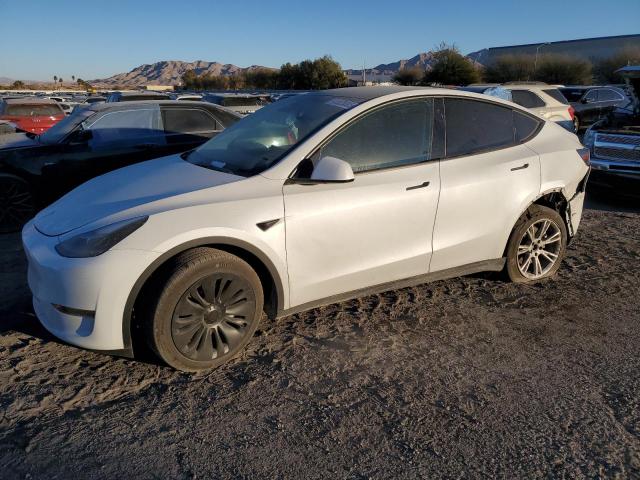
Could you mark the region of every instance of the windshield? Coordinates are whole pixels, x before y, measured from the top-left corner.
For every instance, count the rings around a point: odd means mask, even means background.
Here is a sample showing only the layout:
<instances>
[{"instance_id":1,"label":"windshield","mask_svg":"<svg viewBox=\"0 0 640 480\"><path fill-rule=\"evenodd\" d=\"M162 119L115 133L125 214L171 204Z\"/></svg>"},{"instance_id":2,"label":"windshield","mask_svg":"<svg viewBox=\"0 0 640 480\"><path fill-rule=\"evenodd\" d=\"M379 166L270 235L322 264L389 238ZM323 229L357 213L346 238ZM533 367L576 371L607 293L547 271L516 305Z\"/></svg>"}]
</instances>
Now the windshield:
<instances>
[{"instance_id":1,"label":"windshield","mask_svg":"<svg viewBox=\"0 0 640 480\"><path fill-rule=\"evenodd\" d=\"M273 165L316 130L341 114L359 104L363 100L324 94L302 94L267 106L238 122L183 158L197 165L242 176L250 176L258 174Z\"/></svg>"},{"instance_id":2,"label":"windshield","mask_svg":"<svg viewBox=\"0 0 640 480\"><path fill-rule=\"evenodd\" d=\"M39 138L40 142L50 144L58 143L64 139L76 126L95 113L93 110L81 109L74 112L61 121L57 123L52 127L40 135Z\"/></svg>"}]
</instances>

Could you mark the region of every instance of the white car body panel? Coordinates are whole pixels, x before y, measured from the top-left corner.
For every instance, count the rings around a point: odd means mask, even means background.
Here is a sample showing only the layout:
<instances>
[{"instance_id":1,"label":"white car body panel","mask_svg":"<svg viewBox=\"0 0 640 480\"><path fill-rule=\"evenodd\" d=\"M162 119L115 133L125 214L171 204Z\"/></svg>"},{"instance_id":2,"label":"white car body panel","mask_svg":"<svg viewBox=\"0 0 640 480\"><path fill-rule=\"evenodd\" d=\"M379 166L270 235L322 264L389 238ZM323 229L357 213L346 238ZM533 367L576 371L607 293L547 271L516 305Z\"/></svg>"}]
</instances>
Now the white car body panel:
<instances>
[{"instance_id":1,"label":"white car body panel","mask_svg":"<svg viewBox=\"0 0 640 480\"><path fill-rule=\"evenodd\" d=\"M375 171L357 175L353 182L339 184L309 185L284 185L287 256L291 289L291 305L298 305L350 291L427 273L431 254L431 237L438 203L439 185L439 161L401 168ZM428 186L421 187L422 182L429 182Z\"/></svg>"},{"instance_id":2,"label":"white car body panel","mask_svg":"<svg viewBox=\"0 0 640 480\"><path fill-rule=\"evenodd\" d=\"M540 188L540 166L538 155L524 144L512 148L440 161L441 190L436 223L433 236L434 250L430 271L434 272L458 266L502 257L509 234L515 222L538 195Z\"/></svg>"},{"instance_id":3,"label":"white car body panel","mask_svg":"<svg viewBox=\"0 0 640 480\"><path fill-rule=\"evenodd\" d=\"M513 225L534 200L547 192L560 192L571 202L570 223L577 229L585 195L575 191L589 170L575 151L581 147L575 136L548 122L534 138L524 144L480 154L357 174L352 182L308 185L286 182L293 170L339 127L364 112L383 103L424 95L487 98L473 93L427 88L388 93L368 100L339 116L311 135L275 165L260 174L246 178L198 167L174 156L134 165L89 181L40 213L22 231L29 264L29 280L37 316L53 334L75 345L93 349L120 350L128 348L124 321L135 289L157 265L178 252L196 245L244 245L267 265L278 286L278 311L282 312L353 291L501 257ZM143 225L100 256L89 258L64 258L55 251L56 244L78 234L120 221L148 215ZM257 224L273 220L277 223L263 231ZM53 304L89 313L63 312ZM515 108L511 103L492 98L492 102Z\"/></svg>"}]
</instances>

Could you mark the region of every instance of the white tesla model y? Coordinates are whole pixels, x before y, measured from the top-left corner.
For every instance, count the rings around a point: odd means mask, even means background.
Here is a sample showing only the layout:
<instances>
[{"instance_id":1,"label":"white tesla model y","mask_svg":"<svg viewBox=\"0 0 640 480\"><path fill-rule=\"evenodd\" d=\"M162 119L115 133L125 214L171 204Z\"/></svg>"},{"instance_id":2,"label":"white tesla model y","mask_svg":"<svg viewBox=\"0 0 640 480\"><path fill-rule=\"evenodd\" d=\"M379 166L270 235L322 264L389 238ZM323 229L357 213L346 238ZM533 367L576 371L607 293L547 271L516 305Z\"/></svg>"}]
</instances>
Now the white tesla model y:
<instances>
[{"instance_id":1,"label":"white tesla model y","mask_svg":"<svg viewBox=\"0 0 640 480\"><path fill-rule=\"evenodd\" d=\"M552 275L558 270L566 245L579 226L590 159L574 135L510 102L471 93L431 88L367 87L314 92L287 98L262 109L193 151L131 166L91 180L39 213L23 230L34 309L41 322L54 335L76 346L133 356L132 331L140 332L159 357L175 368L190 371L215 367L229 360L248 343L262 316L276 317L372 292L481 271L504 271L515 282L533 282Z\"/></svg>"}]
</instances>

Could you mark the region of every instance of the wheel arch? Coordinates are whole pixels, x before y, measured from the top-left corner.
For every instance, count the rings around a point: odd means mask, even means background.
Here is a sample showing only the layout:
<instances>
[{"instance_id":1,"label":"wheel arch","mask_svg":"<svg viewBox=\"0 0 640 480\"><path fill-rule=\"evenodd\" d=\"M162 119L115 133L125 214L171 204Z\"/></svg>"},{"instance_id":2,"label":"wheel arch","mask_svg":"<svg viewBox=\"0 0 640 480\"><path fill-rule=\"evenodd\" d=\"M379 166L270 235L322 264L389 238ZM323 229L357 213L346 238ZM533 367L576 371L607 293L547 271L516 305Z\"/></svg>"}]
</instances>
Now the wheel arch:
<instances>
[{"instance_id":1,"label":"wheel arch","mask_svg":"<svg viewBox=\"0 0 640 480\"><path fill-rule=\"evenodd\" d=\"M276 318L279 312L285 309L285 290L283 281L275 265L267 255L259 249L243 240L227 237L205 237L178 245L164 253L148 266L135 283L126 301L122 321L124 352L125 356L133 357L135 329L139 326L135 314L135 308L145 293L147 289L174 257L186 251L198 247L206 247L215 248L235 255L247 262L257 273L263 288L265 301L265 313L271 318Z\"/></svg>"},{"instance_id":2,"label":"wheel arch","mask_svg":"<svg viewBox=\"0 0 640 480\"><path fill-rule=\"evenodd\" d=\"M503 256L506 256L506 251L509 244L509 240L522 216L526 214L533 205L537 205L544 206L556 211L562 217L570 239L572 230L570 227L567 216L569 202L561 188L554 188L542 193L532 200L522 212L518 216L513 224L508 236L505 242L503 250Z\"/></svg>"}]
</instances>

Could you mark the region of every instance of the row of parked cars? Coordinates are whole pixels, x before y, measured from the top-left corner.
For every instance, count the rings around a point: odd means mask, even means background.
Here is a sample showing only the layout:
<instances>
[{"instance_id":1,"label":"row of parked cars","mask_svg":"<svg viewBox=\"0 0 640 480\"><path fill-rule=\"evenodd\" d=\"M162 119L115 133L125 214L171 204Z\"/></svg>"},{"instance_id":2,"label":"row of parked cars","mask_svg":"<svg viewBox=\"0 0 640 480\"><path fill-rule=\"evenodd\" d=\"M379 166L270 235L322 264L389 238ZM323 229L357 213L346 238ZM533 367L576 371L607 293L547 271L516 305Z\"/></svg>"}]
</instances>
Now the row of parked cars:
<instances>
[{"instance_id":1,"label":"row of parked cars","mask_svg":"<svg viewBox=\"0 0 640 480\"><path fill-rule=\"evenodd\" d=\"M479 84L459 88L463 90L486 94L512 101L528 109L545 118L558 123L569 130L578 133L608 115L612 110L627 106L631 100L625 89L620 86L556 86L538 82L510 82L505 84Z\"/></svg>"},{"instance_id":2,"label":"row of parked cars","mask_svg":"<svg viewBox=\"0 0 640 480\"><path fill-rule=\"evenodd\" d=\"M285 99L292 95L188 93L141 92L113 92L107 95L78 97L65 96L46 98L31 96L5 98L0 101L0 119L15 124L4 133L0 123L0 185L3 210L0 214L0 232L16 231L37 211L88 179L130 164L190 150L207 141L251 112L274 101ZM514 102L545 119L559 124L571 131L585 131L584 142L592 151L592 165L599 170L594 177L604 183L610 183L612 176L598 173L615 171L623 175L612 179L618 181L626 175L637 176L640 172L640 146L633 113L637 106L633 85L637 67L625 67L630 84L624 88L617 86L561 87L538 83L517 82L498 85L472 85L458 90L488 95ZM58 106L72 102L71 98L78 101L73 115L65 116ZM20 133L8 135L17 129Z\"/></svg>"}]
</instances>

